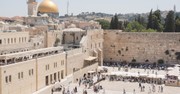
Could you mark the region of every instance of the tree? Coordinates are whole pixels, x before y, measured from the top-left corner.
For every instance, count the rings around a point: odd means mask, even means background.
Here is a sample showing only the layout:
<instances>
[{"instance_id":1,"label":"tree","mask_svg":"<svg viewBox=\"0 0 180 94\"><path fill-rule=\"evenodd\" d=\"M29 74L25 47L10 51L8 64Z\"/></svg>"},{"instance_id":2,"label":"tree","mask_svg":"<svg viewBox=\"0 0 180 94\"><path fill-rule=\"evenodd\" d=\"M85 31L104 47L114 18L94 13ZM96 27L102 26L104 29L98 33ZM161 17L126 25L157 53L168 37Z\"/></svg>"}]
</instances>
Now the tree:
<instances>
[{"instance_id":1,"label":"tree","mask_svg":"<svg viewBox=\"0 0 180 94\"><path fill-rule=\"evenodd\" d=\"M175 28L176 26L175 31L176 32L180 32L180 18L177 18L176 16Z\"/></svg>"},{"instance_id":2,"label":"tree","mask_svg":"<svg viewBox=\"0 0 180 94\"><path fill-rule=\"evenodd\" d=\"M135 21L139 22L139 23L145 27L146 27L146 23L144 17L141 17L141 15L139 13L137 18L135 18Z\"/></svg>"},{"instance_id":3,"label":"tree","mask_svg":"<svg viewBox=\"0 0 180 94\"><path fill-rule=\"evenodd\" d=\"M161 17L162 19L161 15L160 10L156 10L153 14L153 18L152 16L153 22L153 28L151 29L154 29L160 32L163 31L163 26L161 22Z\"/></svg>"},{"instance_id":4,"label":"tree","mask_svg":"<svg viewBox=\"0 0 180 94\"><path fill-rule=\"evenodd\" d=\"M115 28L114 23L115 25L114 21L114 17L112 17L111 20L110 25L110 29L115 29L114 26Z\"/></svg>"},{"instance_id":5,"label":"tree","mask_svg":"<svg viewBox=\"0 0 180 94\"><path fill-rule=\"evenodd\" d=\"M112 17L110 25L110 29L122 29L120 30L124 29L124 25L123 22L118 20L118 15L116 13L114 17Z\"/></svg>"},{"instance_id":6,"label":"tree","mask_svg":"<svg viewBox=\"0 0 180 94\"><path fill-rule=\"evenodd\" d=\"M164 32L174 32L175 30L175 24L174 15L174 11L169 11L168 15L166 16L165 23L165 28Z\"/></svg>"},{"instance_id":7,"label":"tree","mask_svg":"<svg viewBox=\"0 0 180 94\"><path fill-rule=\"evenodd\" d=\"M58 38L56 38L54 45L56 48L60 42L60 39Z\"/></svg>"},{"instance_id":8,"label":"tree","mask_svg":"<svg viewBox=\"0 0 180 94\"><path fill-rule=\"evenodd\" d=\"M119 21L118 24L118 28L116 29L124 30L124 25L122 21Z\"/></svg>"},{"instance_id":9,"label":"tree","mask_svg":"<svg viewBox=\"0 0 180 94\"><path fill-rule=\"evenodd\" d=\"M153 17L152 12L152 8L149 14L148 19L147 29L152 29L153 27L153 20L152 15Z\"/></svg>"},{"instance_id":10,"label":"tree","mask_svg":"<svg viewBox=\"0 0 180 94\"><path fill-rule=\"evenodd\" d=\"M97 22L99 22L100 26L101 24L102 29L109 29L110 27L110 22L106 20L102 19L103 20L97 20Z\"/></svg>"},{"instance_id":11,"label":"tree","mask_svg":"<svg viewBox=\"0 0 180 94\"><path fill-rule=\"evenodd\" d=\"M114 19L114 29L120 29L118 28L119 24L118 18L117 14L115 14Z\"/></svg>"},{"instance_id":12,"label":"tree","mask_svg":"<svg viewBox=\"0 0 180 94\"><path fill-rule=\"evenodd\" d=\"M161 22L161 17L162 19L161 15L160 10L157 10L153 13L152 14L152 9L148 17L148 22L147 29L153 29L159 31L159 32L163 31L163 26Z\"/></svg>"},{"instance_id":13,"label":"tree","mask_svg":"<svg viewBox=\"0 0 180 94\"><path fill-rule=\"evenodd\" d=\"M160 10L156 10L153 14L154 15L158 18L156 19L161 22L161 14Z\"/></svg>"},{"instance_id":14,"label":"tree","mask_svg":"<svg viewBox=\"0 0 180 94\"><path fill-rule=\"evenodd\" d=\"M126 31L129 32L142 32L143 29L145 29L143 25L139 24L137 21L134 21L130 22L127 26Z\"/></svg>"},{"instance_id":15,"label":"tree","mask_svg":"<svg viewBox=\"0 0 180 94\"><path fill-rule=\"evenodd\" d=\"M123 22L124 28L127 28L127 26L129 22L127 21L125 21Z\"/></svg>"}]
</instances>

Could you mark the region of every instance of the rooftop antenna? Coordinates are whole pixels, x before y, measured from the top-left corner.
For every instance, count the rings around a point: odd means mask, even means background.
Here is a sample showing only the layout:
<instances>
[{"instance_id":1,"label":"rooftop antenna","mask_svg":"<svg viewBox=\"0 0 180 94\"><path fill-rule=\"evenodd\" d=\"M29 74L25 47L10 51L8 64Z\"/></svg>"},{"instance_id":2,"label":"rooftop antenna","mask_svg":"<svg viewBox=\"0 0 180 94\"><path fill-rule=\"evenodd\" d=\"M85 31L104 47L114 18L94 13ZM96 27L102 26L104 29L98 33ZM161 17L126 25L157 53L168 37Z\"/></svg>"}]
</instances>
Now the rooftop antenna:
<instances>
[{"instance_id":1,"label":"rooftop antenna","mask_svg":"<svg viewBox=\"0 0 180 94\"><path fill-rule=\"evenodd\" d=\"M174 17L175 15L174 20L176 17L176 5L174 5Z\"/></svg>"},{"instance_id":2,"label":"rooftop antenna","mask_svg":"<svg viewBox=\"0 0 180 94\"><path fill-rule=\"evenodd\" d=\"M174 5L174 13L176 13L176 5Z\"/></svg>"},{"instance_id":3,"label":"rooftop antenna","mask_svg":"<svg viewBox=\"0 0 180 94\"><path fill-rule=\"evenodd\" d=\"M69 0L67 2L67 15L69 15Z\"/></svg>"},{"instance_id":4,"label":"rooftop antenna","mask_svg":"<svg viewBox=\"0 0 180 94\"><path fill-rule=\"evenodd\" d=\"M156 4L157 2L157 10L159 10L158 1L159 0L157 0Z\"/></svg>"}]
</instances>

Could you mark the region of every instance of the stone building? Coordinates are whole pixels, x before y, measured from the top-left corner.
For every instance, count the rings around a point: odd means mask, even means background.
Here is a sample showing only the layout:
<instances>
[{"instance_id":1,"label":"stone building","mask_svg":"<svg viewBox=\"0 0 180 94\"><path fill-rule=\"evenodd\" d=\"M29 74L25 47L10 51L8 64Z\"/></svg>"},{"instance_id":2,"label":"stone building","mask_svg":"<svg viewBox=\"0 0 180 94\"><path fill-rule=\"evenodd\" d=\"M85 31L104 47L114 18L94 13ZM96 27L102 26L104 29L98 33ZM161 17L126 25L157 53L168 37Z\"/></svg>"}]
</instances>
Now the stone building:
<instances>
[{"instance_id":1,"label":"stone building","mask_svg":"<svg viewBox=\"0 0 180 94\"><path fill-rule=\"evenodd\" d=\"M83 74L88 72L88 71L92 70L96 71L98 64L102 64L103 34L103 30L99 29L95 30L90 30L86 31L79 29L81 31L77 31L77 29L64 29L62 32L58 30L51 30L46 32L36 33L30 35L29 32L16 32L18 31L10 32L2 32L0 40L1 46L0 44L1 49L0 62L0 85L1 87L0 94L31 94L48 86L56 82L60 81L68 76L73 74L74 79L71 82L75 81L75 79L78 79L83 76ZM75 34L76 39L69 37L63 37L63 34L69 34L69 32ZM56 38L58 38L65 41L65 43L59 42L59 44L54 47L55 45ZM74 43L70 43L74 41Z\"/></svg>"},{"instance_id":2,"label":"stone building","mask_svg":"<svg viewBox=\"0 0 180 94\"><path fill-rule=\"evenodd\" d=\"M0 25L0 55L0 94L31 94L53 85L54 83L66 81L67 77L69 77L72 79L67 83L73 82L81 77L89 71L97 71L98 65L102 65L103 59L103 31L98 23L94 24L96 22L85 22L89 24L79 26L83 28L78 28L72 23L68 25L62 22L61 24L58 18L59 14L59 11L56 4L55 4L50 0L44 0L37 6L36 0L28 0L28 17L24 17L21 26L17 26L17 24L11 28L8 28L12 25L1 22ZM84 29L89 27L92 29Z\"/></svg>"},{"instance_id":3,"label":"stone building","mask_svg":"<svg viewBox=\"0 0 180 94\"><path fill-rule=\"evenodd\" d=\"M10 31L1 31L0 34L0 54L2 55L4 54L15 53L23 51L27 51L33 49L33 48L30 42L29 43L30 37L28 32L24 32Z\"/></svg>"}]
</instances>

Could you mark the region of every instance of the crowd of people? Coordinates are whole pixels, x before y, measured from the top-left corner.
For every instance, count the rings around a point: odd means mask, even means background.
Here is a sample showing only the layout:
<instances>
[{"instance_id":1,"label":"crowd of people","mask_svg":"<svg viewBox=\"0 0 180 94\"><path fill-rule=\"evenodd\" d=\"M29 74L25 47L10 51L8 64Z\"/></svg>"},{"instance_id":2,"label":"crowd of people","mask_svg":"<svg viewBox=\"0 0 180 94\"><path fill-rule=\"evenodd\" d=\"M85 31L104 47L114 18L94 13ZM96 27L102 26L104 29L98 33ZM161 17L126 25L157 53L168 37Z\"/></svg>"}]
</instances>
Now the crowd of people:
<instances>
[{"instance_id":1,"label":"crowd of people","mask_svg":"<svg viewBox=\"0 0 180 94\"><path fill-rule=\"evenodd\" d=\"M133 82L137 82L139 83L139 91L142 92L148 92L148 94L151 94L155 92L163 92L163 87L164 81L161 79L155 80L153 79L149 79L145 77L136 77L118 76L102 76L100 72L93 72L95 73L90 73L84 74L82 78L76 79L78 85L74 87L73 91L72 88L70 91L69 87L67 88L63 87L65 86L61 86L58 88L52 88L52 93L53 94L53 92L62 92L62 94L79 94L78 88L83 88L82 93L83 94L88 94L88 90L92 90L94 93L98 93L101 89L103 92L103 94L105 94L105 89L99 83L102 79L105 80L109 79L109 81L114 81ZM113 64L108 63L104 63L104 65L111 66L112 68L117 67L118 69L118 71L120 71L124 68L130 69L133 68L137 68L144 69L144 72L146 72L146 68L147 68L151 69L147 71L147 74L149 74L149 72L153 72L152 73L157 75L158 74L157 71L154 71L154 67L150 65L136 64L138 65L134 64L116 63L111 63ZM133 94L137 94L136 93L138 90L134 89L132 90ZM123 89L123 94L126 94L126 89ZM162 69L164 69L161 67L157 68L157 65L156 68L157 70ZM151 86L144 85L142 84L147 84L147 83ZM105 71L108 72L108 71L109 70ZM137 73L140 74L140 72ZM96 79L96 80L93 79L97 78Z\"/></svg>"},{"instance_id":2,"label":"crowd of people","mask_svg":"<svg viewBox=\"0 0 180 94\"><path fill-rule=\"evenodd\" d=\"M104 61L103 66L114 67L123 67L127 66L131 68L147 69L153 69L164 70L168 68L168 67L172 67L175 65L164 64L150 63L144 62L146 63L137 63L139 62L135 63L131 62L130 63L124 62L105 62Z\"/></svg>"},{"instance_id":3,"label":"crowd of people","mask_svg":"<svg viewBox=\"0 0 180 94\"><path fill-rule=\"evenodd\" d=\"M78 84L78 86L75 86L73 90L70 90L69 87L65 88L65 87L60 85L60 86L56 88L54 86L51 90L52 94L55 92L62 92L62 94L79 94L78 92L78 88L83 87L83 94L88 94L87 89L90 89L97 93L98 91L103 89L101 85L100 86L99 81L101 81L102 77L101 78L101 73L99 72L95 73L90 73L84 74L82 78L76 79L76 80Z\"/></svg>"}]
</instances>

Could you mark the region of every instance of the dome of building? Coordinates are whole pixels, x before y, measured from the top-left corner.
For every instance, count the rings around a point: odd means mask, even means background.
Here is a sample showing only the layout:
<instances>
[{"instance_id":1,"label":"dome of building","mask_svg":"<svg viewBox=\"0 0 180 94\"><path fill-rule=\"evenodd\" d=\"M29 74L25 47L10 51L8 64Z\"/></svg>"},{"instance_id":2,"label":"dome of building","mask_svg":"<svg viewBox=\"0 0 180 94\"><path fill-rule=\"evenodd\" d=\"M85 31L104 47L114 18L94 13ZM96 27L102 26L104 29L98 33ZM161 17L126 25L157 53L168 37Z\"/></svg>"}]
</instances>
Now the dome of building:
<instances>
[{"instance_id":1,"label":"dome of building","mask_svg":"<svg viewBox=\"0 0 180 94\"><path fill-rule=\"evenodd\" d=\"M43 13L59 13L58 8L58 6L51 0L44 0L39 4L38 11L38 12Z\"/></svg>"}]
</instances>

